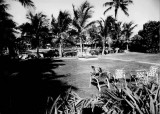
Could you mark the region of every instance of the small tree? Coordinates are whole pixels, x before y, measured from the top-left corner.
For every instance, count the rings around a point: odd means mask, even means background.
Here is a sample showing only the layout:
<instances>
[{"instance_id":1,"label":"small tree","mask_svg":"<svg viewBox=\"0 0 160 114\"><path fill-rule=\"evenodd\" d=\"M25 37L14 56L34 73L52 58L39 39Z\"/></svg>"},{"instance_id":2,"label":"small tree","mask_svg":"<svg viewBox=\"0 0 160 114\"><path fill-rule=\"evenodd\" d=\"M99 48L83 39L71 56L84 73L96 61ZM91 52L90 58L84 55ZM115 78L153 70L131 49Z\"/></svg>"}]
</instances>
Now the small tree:
<instances>
[{"instance_id":1,"label":"small tree","mask_svg":"<svg viewBox=\"0 0 160 114\"><path fill-rule=\"evenodd\" d=\"M135 23L132 22L128 22L130 23L124 23L122 27L123 28L122 33L123 34L124 34L127 46L126 44L126 49L128 52L129 48L128 50L128 44L130 40L131 35L133 34L133 29L138 25L132 25Z\"/></svg>"},{"instance_id":2,"label":"small tree","mask_svg":"<svg viewBox=\"0 0 160 114\"><path fill-rule=\"evenodd\" d=\"M112 42L111 35L112 30L114 30L115 23L115 19L111 16L108 16L105 20L101 19L103 20L99 20L97 21L99 25L99 34L102 38L102 47L103 45L102 55L104 55L106 42L107 40L109 46L109 49L111 45L109 44Z\"/></svg>"}]
</instances>

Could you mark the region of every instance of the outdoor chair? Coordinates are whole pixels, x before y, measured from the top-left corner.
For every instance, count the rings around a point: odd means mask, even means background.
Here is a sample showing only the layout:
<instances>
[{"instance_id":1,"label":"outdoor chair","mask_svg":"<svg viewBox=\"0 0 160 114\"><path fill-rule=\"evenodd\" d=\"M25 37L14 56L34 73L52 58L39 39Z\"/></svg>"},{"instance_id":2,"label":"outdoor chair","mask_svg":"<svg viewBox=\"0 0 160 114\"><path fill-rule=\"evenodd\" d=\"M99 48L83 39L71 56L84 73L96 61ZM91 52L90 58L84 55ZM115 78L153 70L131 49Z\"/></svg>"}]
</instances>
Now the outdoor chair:
<instances>
[{"instance_id":1,"label":"outdoor chair","mask_svg":"<svg viewBox=\"0 0 160 114\"><path fill-rule=\"evenodd\" d=\"M135 76L136 80L135 78L136 82L136 84L137 86L139 82L142 83L148 83L148 79L146 74L146 70L144 69L139 69L141 70L136 70L136 78Z\"/></svg>"},{"instance_id":2,"label":"outdoor chair","mask_svg":"<svg viewBox=\"0 0 160 114\"><path fill-rule=\"evenodd\" d=\"M156 78L156 80L157 84L159 80L158 77L158 71L159 67L157 66L150 66L149 70L144 69L142 70L136 70L137 74L136 73L136 78L140 81L145 82L143 83L148 83L149 79L152 78Z\"/></svg>"},{"instance_id":3,"label":"outdoor chair","mask_svg":"<svg viewBox=\"0 0 160 114\"><path fill-rule=\"evenodd\" d=\"M110 83L108 78L104 78L100 79L101 78L100 76L97 80L97 86L99 91L103 90L100 88L104 87L108 87L106 88L110 89Z\"/></svg>"},{"instance_id":4,"label":"outdoor chair","mask_svg":"<svg viewBox=\"0 0 160 114\"><path fill-rule=\"evenodd\" d=\"M158 71L159 67L157 66L150 66L150 67L149 71L146 72L148 81L150 77L151 78L154 78L155 76L157 84L159 80L158 77Z\"/></svg>"},{"instance_id":5,"label":"outdoor chair","mask_svg":"<svg viewBox=\"0 0 160 114\"><path fill-rule=\"evenodd\" d=\"M113 74L115 84L117 85L117 82L121 82L121 80L124 80L125 86L127 85L125 74L125 70L123 69L116 69L115 72L114 76ZM122 84L123 86L123 81Z\"/></svg>"},{"instance_id":6,"label":"outdoor chair","mask_svg":"<svg viewBox=\"0 0 160 114\"><path fill-rule=\"evenodd\" d=\"M91 71L90 82L89 87L91 87L91 83L97 83L97 79L99 75L99 73L95 67L96 66L91 66L92 72Z\"/></svg>"},{"instance_id":7,"label":"outdoor chair","mask_svg":"<svg viewBox=\"0 0 160 114\"><path fill-rule=\"evenodd\" d=\"M102 71L102 68L99 67L96 72L96 68L93 66L91 66L91 67L93 71L94 72L91 72L90 82L90 86L88 87L90 87L92 82L96 83L96 85L99 91L101 91L101 88L105 86L106 86L110 89L109 79L108 78L107 73Z\"/></svg>"}]
</instances>

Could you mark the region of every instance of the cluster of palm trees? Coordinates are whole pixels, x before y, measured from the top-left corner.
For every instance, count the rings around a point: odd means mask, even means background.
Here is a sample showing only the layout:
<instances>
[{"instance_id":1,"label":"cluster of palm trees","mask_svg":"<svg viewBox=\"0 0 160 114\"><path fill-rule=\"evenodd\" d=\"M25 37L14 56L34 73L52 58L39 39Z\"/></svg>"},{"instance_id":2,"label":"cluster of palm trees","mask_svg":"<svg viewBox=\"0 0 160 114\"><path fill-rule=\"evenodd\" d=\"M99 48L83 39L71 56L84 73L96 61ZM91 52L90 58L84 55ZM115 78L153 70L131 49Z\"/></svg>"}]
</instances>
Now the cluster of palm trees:
<instances>
[{"instance_id":1,"label":"cluster of palm trees","mask_svg":"<svg viewBox=\"0 0 160 114\"><path fill-rule=\"evenodd\" d=\"M10 5L6 3L5 0L0 0L0 55L3 55L4 52L5 54L4 50L8 49L8 50L11 56L12 54L12 57L15 53L15 41L16 37L15 34L17 33L16 26L16 22L14 22L12 18L13 16L7 12L7 10L9 6ZM30 0L16 0L14 1L18 1L25 7L34 7L34 3Z\"/></svg>"},{"instance_id":2,"label":"cluster of palm trees","mask_svg":"<svg viewBox=\"0 0 160 114\"><path fill-rule=\"evenodd\" d=\"M87 1L83 2L77 9L74 5L72 5L73 9L73 18L71 18L71 14L67 11L59 11L59 14L57 18L52 15L51 23L49 23L49 20L46 15L41 12L37 13L29 12L27 13L26 18L30 21L25 23L24 23L18 27L17 27L21 32L21 39L24 40L24 38L26 43L30 43L32 46L32 48L37 48L37 55L39 55L39 47L43 47L46 43L57 44L58 44L59 48L59 55L62 56L62 48L65 43L68 42L72 44L76 44L78 42L80 45L81 51L80 51L82 55L83 50L83 44L86 40L90 39L89 40L96 45L97 42L101 42L102 44L103 49L102 53L103 55L106 47L106 42L110 48L113 41L115 41L122 40L120 39L125 38L125 39L128 44L131 34L132 36L133 30L136 26L133 22L127 23L122 24L122 22L117 21L117 17L118 11L120 8L128 17L129 15L127 11L128 11L128 5L132 3L132 0L111 0L111 2L108 2L104 3L104 7L108 7L104 12L105 15L110 9L115 8L115 18L111 16L107 16L107 18L90 22L91 21L88 20L92 18L93 10L94 7ZM0 49L3 50L3 48L8 48L9 50L10 55L13 49L14 52L14 42L10 40L16 40L13 38L16 26L15 22L12 20L11 15L6 12L7 4L2 0L0 2L0 8L4 10L0 10L1 17L0 15L0 27L2 39L1 37L0 41L2 42L0 46ZM34 7L33 1L29 0L19 0L19 1L23 6L28 7L26 6ZM13 45L9 44L7 44L12 42L13 44ZM4 18L6 19L2 19L2 17ZM128 51L128 47L127 45L127 49ZM8 24L10 23L11 25ZM12 34L7 34L10 33Z\"/></svg>"}]
</instances>

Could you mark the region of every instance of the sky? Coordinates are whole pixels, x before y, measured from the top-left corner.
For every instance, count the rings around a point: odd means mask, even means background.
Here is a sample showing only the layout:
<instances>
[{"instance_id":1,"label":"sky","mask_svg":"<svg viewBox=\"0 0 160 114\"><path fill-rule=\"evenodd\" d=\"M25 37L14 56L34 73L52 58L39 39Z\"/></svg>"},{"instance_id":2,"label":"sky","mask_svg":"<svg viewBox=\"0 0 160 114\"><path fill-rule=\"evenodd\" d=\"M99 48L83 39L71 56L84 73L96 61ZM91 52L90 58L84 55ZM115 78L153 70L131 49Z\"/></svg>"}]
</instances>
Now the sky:
<instances>
[{"instance_id":1,"label":"sky","mask_svg":"<svg viewBox=\"0 0 160 114\"><path fill-rule=\"evenodd\" d=\"M128 9L129 17L125 15L121 9L118 10L118 21L127 22L133 21L134 23L138 25L134 30L134 34L136 34L139 30L143 29L143 24L149 21L160 21L160 0L131 0L134 2L128 6ZM73 13L72 4L74 4L76 8L80 6L85 0L32 0L34 3L36 8L36 12L42 12L47 15L50 20L51 18L52 13L54 17L57 17L60 10L64 11L65 10L69 11L72 16L73 16ZM20 3L15 1L16 0L9 0L6 2L10 4L9 10L7 11L13 15L13 19L19 24L20 24L24 23L28 21L26 18L26 14L28 10L28 9L23 7ZM90 21L94 20L98 20L101 18L105 19L107 16L112 15L114 18L114 9L112 9L109 11L104 15L104 11L109 7L105 7L102 5L106 2L112 1L110 0L86 0L91 3L94 7L93 12L94 10L93 16L90 20Z\"/></svg>"}]
</instances>

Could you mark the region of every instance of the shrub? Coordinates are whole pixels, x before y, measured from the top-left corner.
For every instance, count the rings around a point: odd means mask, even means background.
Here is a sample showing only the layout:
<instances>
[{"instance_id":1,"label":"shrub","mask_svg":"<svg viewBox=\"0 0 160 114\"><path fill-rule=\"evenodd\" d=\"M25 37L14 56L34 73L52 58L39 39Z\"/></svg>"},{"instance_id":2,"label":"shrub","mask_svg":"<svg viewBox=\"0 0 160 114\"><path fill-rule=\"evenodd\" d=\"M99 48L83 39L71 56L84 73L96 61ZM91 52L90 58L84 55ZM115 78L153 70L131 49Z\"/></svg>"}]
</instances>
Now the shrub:
<instances>
[{"instance_id":1,"label":"shrub","mask_svg":"<svg viewBox=\"0 0 160 114\"><path fill-rule=\"evenodd\" d=\"M90 52L88 52L92 55L98 55L100 53L96 50L92 50L94 49L90 50Z\"/></svg>"}]
</instances>

